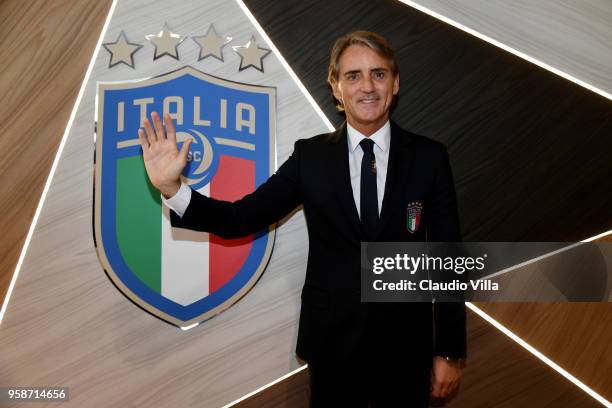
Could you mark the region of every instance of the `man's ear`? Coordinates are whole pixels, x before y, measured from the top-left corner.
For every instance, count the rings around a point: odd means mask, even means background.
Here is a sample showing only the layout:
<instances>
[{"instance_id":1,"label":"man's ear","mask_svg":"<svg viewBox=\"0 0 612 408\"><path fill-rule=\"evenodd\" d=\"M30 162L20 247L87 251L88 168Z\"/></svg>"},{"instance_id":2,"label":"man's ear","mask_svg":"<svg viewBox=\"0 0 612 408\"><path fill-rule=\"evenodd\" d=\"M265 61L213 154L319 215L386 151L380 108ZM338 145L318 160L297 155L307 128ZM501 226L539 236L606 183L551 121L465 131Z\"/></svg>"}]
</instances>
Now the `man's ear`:
<instances>
[{"instance_id":1,"label":"man's ear","mask_svg":"<svg viewBox=\"0 0 612 408\"><path fill-rule=\"evenodd\" d=\"M342 102L342 100L340 91L338 87L338 82L336 81L332 81L334 82L330 82L330 86L331 86L334 97L339 101Z\"/></svg>"},{"instance_id":2,"label":"man's ear","mask_svg":"<svg viewBox=\"0 0 612 408\"><path fill-rule=\"evenodd\" d=\"M344 109L343 101L342 99L342 95L340 91L338 82L336 81L332 81L334 82L329 82L330 87L332 88L332 92L334 97L336 100L336 108L341 111L345 110Z\"/></svg>"},{"instance_id":3,"label":"man's ear","mask_svg":"<svg viewBox=\"0 0 612 408\"><path fill-rule=\"evenodd\" d=\"M399 73L395 76L394 80L393 89L393 95L397 95L399 91L399 83L400 79L399 77Z\"/></svg>"}]
</instances>

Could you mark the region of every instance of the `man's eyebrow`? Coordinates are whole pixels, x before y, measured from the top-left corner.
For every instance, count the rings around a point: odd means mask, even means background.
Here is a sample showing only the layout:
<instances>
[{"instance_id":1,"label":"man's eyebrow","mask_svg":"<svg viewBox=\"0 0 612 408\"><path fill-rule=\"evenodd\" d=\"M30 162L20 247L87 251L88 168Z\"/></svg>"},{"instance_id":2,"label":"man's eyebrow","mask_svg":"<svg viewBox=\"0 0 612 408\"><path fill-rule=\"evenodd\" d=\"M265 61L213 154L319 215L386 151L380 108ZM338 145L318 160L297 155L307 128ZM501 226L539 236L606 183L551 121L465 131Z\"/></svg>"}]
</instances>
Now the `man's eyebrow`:
<instances>
[{"instance_id":1,"label":"man's eyebrow","mask_svg":"<svg viewBox=\"0 0 612 408\"><path fill-rule=\"evenodd\" d=\"M377 68L373 68L369 71L374 72L384 72L389 71L389 69L385 67L375 67ZM360 73L362 71L360 70L351 70L344 73L343 72L343 76Z\"/></svg>"}]
</instances>

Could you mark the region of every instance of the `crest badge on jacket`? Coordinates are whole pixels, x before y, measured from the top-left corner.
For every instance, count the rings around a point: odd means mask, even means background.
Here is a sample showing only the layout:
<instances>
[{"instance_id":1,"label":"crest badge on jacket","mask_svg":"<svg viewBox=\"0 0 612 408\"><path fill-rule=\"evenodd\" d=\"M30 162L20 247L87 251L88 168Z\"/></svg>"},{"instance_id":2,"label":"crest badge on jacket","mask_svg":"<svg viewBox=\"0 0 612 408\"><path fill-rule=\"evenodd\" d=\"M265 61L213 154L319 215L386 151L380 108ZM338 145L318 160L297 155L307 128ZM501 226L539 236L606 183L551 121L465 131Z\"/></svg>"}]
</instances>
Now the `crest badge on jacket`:
<instances>
[{"instance_id":1,"label":"crest badge on jacket","mask_svg":"<svg viewBox=\"0 0 612 408\"><path fill-rule=\"evenodd\" d=\"M420 223L422 211L423 206L421 201L411 201L407 206L407 228L410 233L414 233L418 230Z\"/></svg>"}]
</instances>

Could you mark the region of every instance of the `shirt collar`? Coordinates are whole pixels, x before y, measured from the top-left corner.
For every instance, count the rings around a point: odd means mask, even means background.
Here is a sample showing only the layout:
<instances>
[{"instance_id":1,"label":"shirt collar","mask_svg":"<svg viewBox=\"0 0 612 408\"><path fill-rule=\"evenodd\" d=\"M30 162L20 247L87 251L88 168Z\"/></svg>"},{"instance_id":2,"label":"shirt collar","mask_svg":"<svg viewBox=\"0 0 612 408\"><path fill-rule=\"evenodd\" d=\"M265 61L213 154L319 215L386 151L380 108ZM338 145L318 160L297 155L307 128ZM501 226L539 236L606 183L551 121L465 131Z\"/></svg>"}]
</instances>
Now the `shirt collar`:
<instances>
[{"instance_id":1,"label":"shirt collar","mask_svg":"<svg viewBox=\"0 0 612 408\"><path fill-rule=\"evenodd\" d=\"M391 134L390 129L390 121L388 120L385 124L369 137L383 152L386 152L390 143L390 138ZM359 144L366 136L361 133L351 126L347 120L346 127L347 125L348 142L349 148L351 152L355 150Z\"/></svg>"}]
</instances>

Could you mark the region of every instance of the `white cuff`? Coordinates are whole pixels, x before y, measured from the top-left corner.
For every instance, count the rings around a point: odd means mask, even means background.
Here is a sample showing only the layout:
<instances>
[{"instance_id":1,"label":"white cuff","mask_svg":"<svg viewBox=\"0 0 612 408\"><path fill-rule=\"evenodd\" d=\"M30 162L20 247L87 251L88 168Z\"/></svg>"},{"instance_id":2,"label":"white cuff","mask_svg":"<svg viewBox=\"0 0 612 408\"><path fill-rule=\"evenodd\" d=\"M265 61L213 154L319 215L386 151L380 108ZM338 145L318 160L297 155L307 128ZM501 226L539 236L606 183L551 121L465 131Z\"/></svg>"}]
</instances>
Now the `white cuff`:
<instances>
[{"instance_id":1,"label":"white cuff","mask_svg":"<svg viewBox=\"0 0 612 408\"><path fill-rule=\"evenodd\" d=\"M191 188L186 184L182 182L181 186L176 194L167 200L162 194L160 194L162 203L175 212L178 216L182 218L190 202L191 198Z\"/></svg>"}]
</instances>

